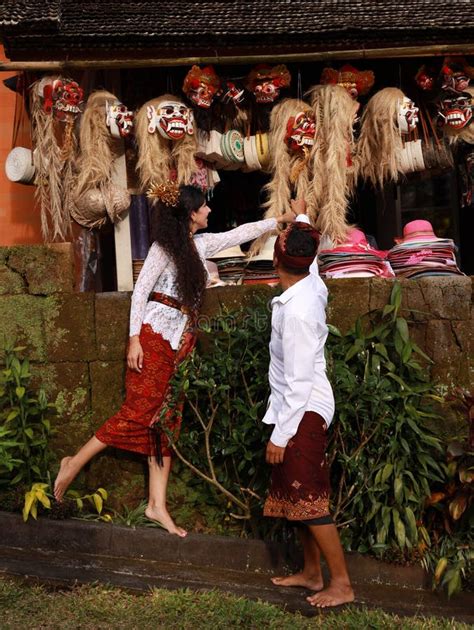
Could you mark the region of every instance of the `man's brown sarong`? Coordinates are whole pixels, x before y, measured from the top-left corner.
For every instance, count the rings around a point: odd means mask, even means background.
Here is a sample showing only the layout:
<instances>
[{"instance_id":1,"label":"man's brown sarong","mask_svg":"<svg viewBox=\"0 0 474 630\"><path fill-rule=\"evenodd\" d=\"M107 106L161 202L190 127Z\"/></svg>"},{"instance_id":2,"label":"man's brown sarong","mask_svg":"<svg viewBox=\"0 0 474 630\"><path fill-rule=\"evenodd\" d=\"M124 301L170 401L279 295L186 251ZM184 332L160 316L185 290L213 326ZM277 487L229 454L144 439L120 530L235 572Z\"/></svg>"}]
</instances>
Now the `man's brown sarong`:
<instances>
[{"instance_id":1,"label":"man's brown sarong","mask_svg":"<svg viewBox=\"0 0 474 630\"><path fill-rule=\"evenodd\" d=\"M264 516L275 517L283 517L292 521L297 521L321 518L329 515L329 497L330 491L329 472L326 460L326 424L324 420L319 414L310 411L305 413L299 425L296 435L289 441L285 451L283 464L273 465L270 490L264 506Z\"/></svg>"}]
</instances>

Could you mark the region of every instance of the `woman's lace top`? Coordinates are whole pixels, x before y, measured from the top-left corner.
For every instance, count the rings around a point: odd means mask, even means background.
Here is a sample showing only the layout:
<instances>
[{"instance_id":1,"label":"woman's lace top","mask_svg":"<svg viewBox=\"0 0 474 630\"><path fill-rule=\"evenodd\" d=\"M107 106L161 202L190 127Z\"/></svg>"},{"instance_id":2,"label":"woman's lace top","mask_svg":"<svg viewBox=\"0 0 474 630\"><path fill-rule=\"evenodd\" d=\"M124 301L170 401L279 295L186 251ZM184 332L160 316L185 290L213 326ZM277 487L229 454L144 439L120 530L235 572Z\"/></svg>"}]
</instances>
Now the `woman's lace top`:
<instances>
[{"instance_id":1,"label":"woman's lace top","mask_svg":"<svg viewBox=\"0 0 474 630\"><path fill-rule=\"evenodd\" d=\"M168 341L173 349L177 349L186 321L186 316L178 310L160 303L148 300L150 292L160 292L178 299L176 284L176 269L173 263L159 245L153 242L136 283L132 297L130 323L130 336L139 335L142 324L149 324L155 332L160 333L164 339ZM243 225L223 233L207 233L195 236L194 240L197 250L205 268L205 258L211 258L220 251L254 239L268 231L273 230L278 226L275 217Z\"/></svg>"}]
</instances>

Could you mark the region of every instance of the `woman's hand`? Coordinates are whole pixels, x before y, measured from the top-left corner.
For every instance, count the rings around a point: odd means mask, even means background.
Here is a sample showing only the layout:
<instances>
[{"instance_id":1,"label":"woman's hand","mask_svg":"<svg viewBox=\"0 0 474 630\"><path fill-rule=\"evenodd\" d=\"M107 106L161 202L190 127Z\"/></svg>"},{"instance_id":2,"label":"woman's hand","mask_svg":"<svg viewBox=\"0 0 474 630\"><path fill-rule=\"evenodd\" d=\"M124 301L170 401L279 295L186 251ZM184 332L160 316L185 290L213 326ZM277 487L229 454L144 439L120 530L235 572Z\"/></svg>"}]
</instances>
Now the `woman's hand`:
<instances>
[{"instance_id":1,"label":"woman's hand","mask_svg":"<svg viewBox=\"0 0 474 630\"><path fill-rule=\"evenodd\" d=\"M296 218L296 214L292 211L291 210L286 212L278 217L277 216L277 221L280 223L290 223L294 222Z\"/></svg>"},{"instance_id":2,"label":"woman's hand","mask_svg":"<svg viewBox=\"0 0 474 630\"><path fill-rule=\"evenodd\" d=\"M301 198L296 200L291 200L291 210L286 212L278 218L278 221L282 223L291 223L295 221L298 215L306 213L306 203L304 199Z\"/></svg>"},{"instance_id":3,"label":"woman's hand","mask_svg":"<svg viewBox=\"0 0 474 630\"><path fill-rule=\"evenodd\" d=\"M143 365L143 357L144 355L142 347L139 340L139 336L135 335L130 338L127 356L127 364L129 368L137 372L141 373Z\"/></svg>"}]
</instances>

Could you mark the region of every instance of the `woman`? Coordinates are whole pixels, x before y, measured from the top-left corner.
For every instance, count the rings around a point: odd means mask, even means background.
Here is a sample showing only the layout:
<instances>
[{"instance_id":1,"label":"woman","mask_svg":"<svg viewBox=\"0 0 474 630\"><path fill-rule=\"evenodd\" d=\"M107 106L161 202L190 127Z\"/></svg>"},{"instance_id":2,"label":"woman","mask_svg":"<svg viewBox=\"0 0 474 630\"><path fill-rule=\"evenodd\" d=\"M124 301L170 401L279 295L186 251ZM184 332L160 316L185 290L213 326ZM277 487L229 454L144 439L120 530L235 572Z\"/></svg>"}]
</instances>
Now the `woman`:
<instances>
[{"instance_id":1,"label":"woman","mask_svg":"<svg viewBox=\"0 0 474 630\"><path fill-rule=\"evenodd\" d=\"M153 430L166 397L169 382L177 365L193 347L195 338L194 328L208 276L204 261L220 251L253 239L277 227L277 222L288 223L294 221L296 214L302 211L300 204L279 217L245 224L227 232L217 234L207 233L194 236L197 231L206 228L210 211L202 192L194 187L168 183L156 187L148 193L155 198L152 226L152 245L138 279L132 296L130 326L130 339L127 357L126 398L120 410L102 425L93 437L73 456L62 459L54 490L55 499L61 501L69 485L87 462L109 445L149 456L149 499L145 513L148 518L158 522L171 533L183 537L188 533L175 524L166 508L167 486L171 463L171 453L168 437ZM170 425L175 438L179 429L179 420L173 419Z\"/></svg>"}]
</instances>

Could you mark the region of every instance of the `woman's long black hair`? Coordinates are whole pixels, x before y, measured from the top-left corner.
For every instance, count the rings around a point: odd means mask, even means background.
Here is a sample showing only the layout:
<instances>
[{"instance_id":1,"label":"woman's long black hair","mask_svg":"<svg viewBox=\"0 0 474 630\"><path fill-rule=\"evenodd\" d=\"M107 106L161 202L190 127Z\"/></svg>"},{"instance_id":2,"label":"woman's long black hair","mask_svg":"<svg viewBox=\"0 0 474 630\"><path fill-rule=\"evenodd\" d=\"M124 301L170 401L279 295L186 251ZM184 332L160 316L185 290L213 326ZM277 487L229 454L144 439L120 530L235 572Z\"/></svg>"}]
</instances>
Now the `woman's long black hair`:
<instances>
[{"instance_id":1,"label":"woman's long black hair","mask_svg":"<svg viewBox=\"0 0 474 630\"><path fill-rule=\"evenodd\" d=\"M183 185L179 188L180 193L177 206L168 206L158 200L152 208L151 227L151 239L161 247L175 264L177 272L177 292L182 303L188 307L195 308L200 305L207 278L205 270L190 233L191 213L198 210L205 201L205 197L201 190L193 186Z\"/></svg>"}]
</instances>

